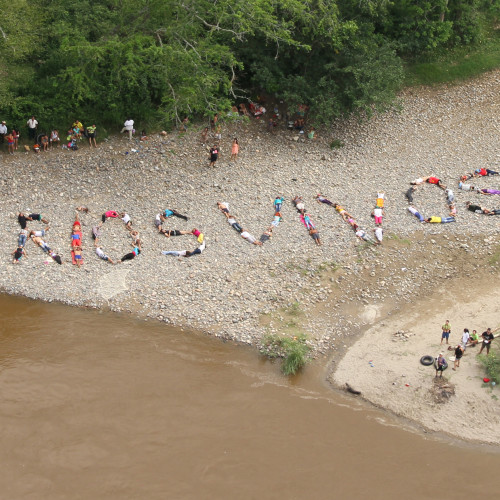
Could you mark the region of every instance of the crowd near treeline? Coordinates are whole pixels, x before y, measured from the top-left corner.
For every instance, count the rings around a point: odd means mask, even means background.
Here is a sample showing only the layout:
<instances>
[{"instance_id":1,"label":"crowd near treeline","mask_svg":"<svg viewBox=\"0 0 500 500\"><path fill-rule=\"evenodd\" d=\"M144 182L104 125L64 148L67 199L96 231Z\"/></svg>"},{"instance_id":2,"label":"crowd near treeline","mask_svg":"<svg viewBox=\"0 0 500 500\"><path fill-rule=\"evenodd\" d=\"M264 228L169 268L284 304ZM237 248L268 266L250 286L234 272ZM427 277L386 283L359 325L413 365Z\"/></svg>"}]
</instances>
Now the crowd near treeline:
<instances>
[{"instance_id":1,"label":"crowd near treeline","mask_svg":"<svg viewBox=\"0 0 500 500\"><path fill-rule=\"evenodd\" d=\"M0 25L0 69L2 76L0 91L0 116L9 123L24 123L27 116L42 117L49 127L65 124L69 117L77 116L85 123L93 122L98 115L101 125L121 123L124 115L130 115L146 124L166 125L181 120L186 116L207 116L248 98L254 92L271 94L292 104L306 104L318 123L353 112L367 113L391 106L404 80L403 60L442 48L480 42L487 24L499 19L500 2L496 0L81 0L19 0L14 8L4 0Z\"/></svg>"}]
</instances>

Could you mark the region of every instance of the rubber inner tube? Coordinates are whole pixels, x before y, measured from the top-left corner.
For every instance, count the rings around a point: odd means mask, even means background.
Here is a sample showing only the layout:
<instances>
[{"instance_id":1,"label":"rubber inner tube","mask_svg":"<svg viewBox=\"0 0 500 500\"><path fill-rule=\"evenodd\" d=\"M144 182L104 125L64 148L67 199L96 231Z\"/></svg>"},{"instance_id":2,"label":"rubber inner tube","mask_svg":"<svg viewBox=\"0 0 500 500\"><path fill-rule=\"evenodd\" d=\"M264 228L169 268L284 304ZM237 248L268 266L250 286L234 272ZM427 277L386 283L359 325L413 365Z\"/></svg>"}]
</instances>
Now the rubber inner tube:
<instances>
[{"instance_id":1,"label":"rubber inner tube","mask_svg":"<svg viewBox=\"0 0 500 500\"><path fill-rule=\"evenodd\" d=\"M421 364L425 366L429 366L433 364L434 362L434 357L429 355L424 355L420 360Z\"/></svg>"}]
</instances>

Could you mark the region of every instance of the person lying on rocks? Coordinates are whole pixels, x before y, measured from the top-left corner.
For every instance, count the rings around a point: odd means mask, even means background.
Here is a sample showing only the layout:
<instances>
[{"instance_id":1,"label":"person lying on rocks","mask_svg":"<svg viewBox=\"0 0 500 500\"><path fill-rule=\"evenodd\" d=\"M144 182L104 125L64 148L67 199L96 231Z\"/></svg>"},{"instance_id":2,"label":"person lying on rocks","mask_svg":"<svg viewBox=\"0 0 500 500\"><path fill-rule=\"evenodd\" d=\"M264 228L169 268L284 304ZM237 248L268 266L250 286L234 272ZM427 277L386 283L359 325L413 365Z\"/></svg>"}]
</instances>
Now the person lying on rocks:
<instances>
[{"instance_id":1,"label":"person lying on rocks","mask_svg":"<svg viewBox=\"0 0 500 500\"><path fill-rule=\"evenodd\" d=\"M355 234L356 234L356 236L362 240L370 243L374 243L374 240L369 236L367 232L362 229L358 229Z\"/></svg>"},{"instance_id":2,"label":"person lying on rocks","mask_svg":"<svg viewBox=\"0 0 500 500\"><path fill-rule=\"evenodd\" d=\"M132 242L134 246L138 246L140 247L142 243L142 241L140 240L138 231L134 230L130 233L132 240Z\"/></svg>"},{"instance_id":3,"label":"person lying on rocks","mask_svg":"<svg viewBox=\"0 0 500 500\"><path fill-rule=\"evenodd\" d=\"M453 217L442 217L432 216L425 219L426 224L427 223L449 223L454 222L457 220Z\"/></svg>"},{"instance_id":4,"label":"person lying on rocks","mask_svg":"<svg viewBox=\"0 0 500 500\"><path fill-rule=\"evenodd\" d=\"M258 246L262 246L262 242L257 240L256 238L247 231L244 229L242 229L241 236L244 240L245 239L251 243Z\"/></svg>"},{"instance_id":5,"label":"person lying on rocks","mask_svg":"<svg viewBox=\"0 0 500 500\"><path fill-rule=\"evenodd\" d=\"M462 183L467 181L474 177L474 173L469 173L462 175L460 178L460 180Z\"/></svg>"},{"instance_id":6,"label":"person lying on rocks","mask_svg":"<svg viewBox=\"0 0 500 500\"><path fill-rule=\"evenodd\" d=\"M42 248L43 251L48 252L51 250L47 243L40 237L36 236L31 236L32 241L41 248Z\"/></svg>"},{"instance_id":7,"label":"person lying on rocks","mask_svg":"<svg viewBox=\"0 0 500 500\"><path fill-rule=\"evenodd\" d=\"M163 214L162 213L158 213L155 217L155 225L157 228L159 233L163 233L163 229L162 225L165 220L166 220Z\"/></svg>"},{"instance_id":8,"label":"person lying on rocks","mask_svg":"<svg viewBox=\"0 0 500 500\"><path fill-rule=\"evenodd\" d=\"M500 195L500 190L491 188L484 188L478 190L479 194L488 195Z\"/></svg>"},{"instance_id":9,"label":"person lying on rocks","mask_svg":"<svg viewBox=\"0 0 500 500\"><path fill-rule=\"evenodd\" d=\"M123 212L119 214L119 215L121 219L124 223L127 230L131 231L131 229L132 223L131 218L127 213Z\"/></svg>"},{"instance_id":10,"label":"person lying on rocks","mask_svg":"<svg viewBox=\"0 0 500 500\"><path fill-rule=\"evenodd\" d=\"M62 260L60 256L54 251L49 249L48 252L49 256L56 262L60 265L62 265Z\"/></svg>"},{"instance_id":11,"label":"person lying on rocks","mask_svg":"<svg viewBox=\"0 0 500 500\"><path fill-rule=\"evenodd\" d=\"M449 188L447 188L446 187L445 192L447 198L447 202L449 205L453 203L454 203L455 199L453 191Z\"/></svg>"},{"instance_id":12,"label":"person lying on rocks","mask_svg":"<svg viewBox=\"0 0 500 500\"><path fill-rule=\"evenodd\" d=\"M329 200L321 195L322 194L317 194L315 198L320 203L326 204L330 206L333 206L333 203Z\"/></svg>"},{"instance_id":13,"label":"person lying on rocks","mask_svg":"<svg viewBox=\"0 0 500 500\"><path fill-rule=\"evenodd\" d=\"M417 211L417 209L412 206L410 206L407 208L409 212L416 216L419 220L421 223L425 222L425 218Z\"/></svg>"},{"instance_id":14,"label":"person lying on rocks","mask_svg":"<svg viewBox=\"0 0 500 500\"><path fill-rule=\"evenodd\" d=\"M100 246L97 246L96 249L96 254L97 254L99 258L112 264L116 264L115 263L111 258L106 255Z\"/></svg>"},{"instance_id":15,"label":"person lying on rocks","mask_svg":"<svg viewBox=\"0 0 500 500\"><path fill-rule=\"evenodd\" d=\"M173 209L165 209L164 212L164 217L167 218L173 216L180 218L186 221L188 221L188 217L184 215L180 214L180 213Z\"/></svg>"},{"instance_id":16,"label":"person lying on rocks","mask_svg":"<svg viewBox=\"0 0 500 500\"><path fill-rule=\"evenodd\" d=\"M298 211L299 211L302 215L305 209L305 204L301 196L295 196L292 200L292 202Z\"/></svg>"},{"instance_id":17,"label":"person lying on rocks","mask_svg":"<svg viewBox=\"0 0 500 500\"><path fill-rule=\"evenodd\" d=\"M383 229L380 227L378 227L374 229L373 230L375 238L375 244L381 245L383 240Z\"/></svg>"},{"instance_id":18,"label":"person lying on rocks","mask_svg":"<svg viewBox=\"0 0 500 500\"><path fill-rule=\"evenodd\" d=\"M47 224L50 222L41 215L42 214L37 213L33 213L28 215L29 220L43 222L41 223Z\"/></svg>"},{"instance_id":19,"label":"person lying on rocks","mask_svg":"<svg viewBox=\"0 0 500 500\"><path fill-rule=\"evenodd\" d=\"M310 228L309 231L310 236L311 236L316 244L316 245L320 246L322 244L318 230L314 228Z\"/></svg>"},{"instance_id":20,"label":"person lying on rocks","mask_svg":"<svg viewBox=\"0 0 500 500\"><path fill-rule=\"evenodd\" d=\"M89 211L89 209L87 207L83 206L78 206L80 207L76 207L76 211L85 212L83 213L88 213Z\"/></svg>"},{"instance_id":21,"label":"person lying on rocks","mask_svg":"<svg viewBox=\"0 0 500 500\"><path fill-rule=\"evenodd\" d=\"M239 233L241 233L243 230L242 226L239 224L233 216L229 214L227 217L227 221L231 226L234 229Z\"/></svg>"},{"instance_id":22,"label":"person lying on rocks","mask_svg":"<svg viewBox=\"0 0 500 500\"><path fill-rule=\"evenodd\" d=\"M206 246L206 242L204 241L198 248L193 251L187 251L185 255L186 258L194 255L198 255L200 254L205 250Z\"/></svg>"},{"instance_id":23,"label":"person lying on rocks","mask_svg":"<svg viewBox=\"0 0 500 500\"><path fill-rule=\"evenodd\" d=\"M274 227L278 227L281 220L282 220L281 213L282 212L276 212L271 223L272 226Z\"/></svg>"},{"instance_id":24,"label":"person lying on rocks","mask_svg":"<svg viewBox=\"0 0 500 500\"><path fill-rule=\"evenodd\" d=\"M18 248L10 255L13 255L13 259L12 263L14 264L18 264L23 256L27 256L24 246L20 245L22 246L18 246Z\"/></svg>"},{"instance_id":25,"label":"person lying on rocks","mask_svg":"<svg viewBox=\"0 0 500 500\"><path fill-rule=\"evenodd\" d=\"M21 227L21 229L26 229L27 225L27 221L31 221L32 220L31 217L24 215L24 213L20 212L18 215L18 221Z\"/></svg>"},{"instance_id":26,"label":"person lying on rocks","mask_svg":"<svg viewBox=\"0 0 500 500\"><path fill-rule=\"evenodd\" d=\"M415 179L415 180L409 183L412 185L420 185L426 182L431 177L427 176L429 177L424 177Z\"/></svg>"},{"instance_id":27,"label":"person lying on rocks","mask_svg":"<svg viewBox=\"0 0 500 500\"><path fill-rule=\"evenodd\" d=\"M466 191L474 191L478 190L473 186L469 184L467 184L463 182L459 182L458 187L460 189Z\"/></svg>"},{"instance_id":28,"label":"person lying on rocks","mask_svg":"<svg viewBox=\"0 0 500 500\"><path fill-rule=\"evenodd\" d=\"M217 202L217 205L219 209L220 210L227 216L229 213L229 204L224 202Z\"/></svg>"},{"instance_id":29,"label":"person lying on rocks","mask_svg":"<svg viewBox=\"0 0 500 500\"><path fill-rule=\"evenodd\" d=\"M204 239L204 234L196 228L193 228L191 232L191 234L196 237L199 243L203 243Z\"/></svg>"},{"instance_id":30,"label":"person lying on rocks","mask_svg":"<svg viewBox=\"0 0 500 500\"><path fill-rule=\"evenodd\" d=\"M122 263L128 260L132 260L141 253L141 249L137 246L135 247L134 247L133 251L124 255L121 259L120 262Z\"/></svg>"},{"instance_id":31,"label":"person lying on rocks","mask_svg":"<svg viewBox=\"0 0 500 500\"><path fill-rule=\"evenodd\" d=\"M80 267L81 267L82 263L82 258L83 260L82 253L82 247L80 246L75 246L72 251L73 251L74 258L77 266Z\"/></svg>"},{"instance_id":32,"label":"person lying on rocks","mask_svg":"<svg viewBox=\"0 0 500 500\"><path fill-rule=\"evenodd\" d=\"M474 177L486 176L499 175L499 172L494 171L489 169L481 168L480 169L476 169L472 175Z\"/></svg>"},{"instance_id":33,"label":"person lying on rocks","mask_svg":"<svg viewBox=\"0 0 500 500\"><path fill-rule=\"evenodd\" d=\"M50 228L51 227L47 226L44 229L40 230L31 230L29 234L30 238L32 236L45 237L46 233Z\"/></svg>"},{"instance_id":34,"label":"person lying on rocks","mask_svg":"<svg viewBox=\"0 0 500 500\"><path fill-rule=\"evenodd\" d=\"M271 226L263 233L259 239L261 243L264 243L268 241L272 238L272 235L273 227Z\"/></svg>"},{"instance_id":35,"label":"person lying on rocks","mask_svg":"<svg viewBox=\"0 0 500 500\"><path fill-rule=\"evenodd\" d=\"M102 214L102 222L104 223L109 218L117 218L119 215L117 211L111 210L109 210Z\"/></svg>"},{"instance_id":36,"label":"person lying on rocks","mask_svg":"<svg viewBox=\"0 0 500 500\"><path fill-rule=\"evenodd\" d=\"M304 225L305 225L307 230L315 229L315 225L314 224L310 218L310 214L304 214L303 219Z\"/></svg>"},{"instance_id":37,"label":"person lying on rocks","mask_svg":"<svg viewBox=\"0 0 500 500\"><path fill-rule=\"evenodd\" d=\"M377 207L372 210L372 214L374 218L375 225L379 226L382 225L383 216L385 215L384 210L381 208Z\"/></svg>"},{"instance_id":38,"label":"person lying on rocks","mask_svg":"<svg viewBox=\"0 0 500 500\"><path fill-rule=\"evenodd\" d=\"M406 191L405 196L409 203L413 203L413 195L416 189L416 186L412 186Z\"/></svg>"},{"instance_id":39,"label":"person lying on rocks","mask_svg":"<svg viewBox=\"0 0 500 500\"><path fill-rule=\"evenodd\" d=\"M352 218L352 216L340 205L335 203L334 205L333 205L335 209L343 219L343 220L347 222L348 220L348 218Z\"/></svg>"},{"instance_id":40,"label":"person lying on rocks","mask_svg":"<svg viewBox=\"0 0 500 500\"><path fill-rule=\"evenodd\" d=\"M173 236L177 236L191 234L193 233L190 231L183 231L175 229L166 229L161 232L167 237Z\"/></svg>"},{"instance_id":41,"label":"person lying on rocks","mask_svg":"<svg viewBox=\"0 0 500 500\"><path fill-rule=\"evenodd\" d=\"M487 215L500 215L500 209L494 209L490 210L488 209L483 209L483 213Z\"/></svg>"},{"instance_id":42,"label":"person lying on rocks","mask_svg":"<svg viewBox=\"0 0 500 500\"><path fill-rule=\"evenodd\" d=\"M376 207L378 208L382 208L384 207L385 199L385 193L383 192L378 192L376 202Z\"/></svg>"},{"instance_id":43,"label":"person lying on rocks","mask_svg":"<svg viewBox=\"0 0 500 500\"><path fill-rule=\"evenodd\" d=\"M19 234L18 237L18 246L22 246L23 247L25 246L28 239L31 235L30 231L27 229L22 229Z\"/></svg>"},{"instance_id":44,"label":"person lying on rocks","mask_svg":"<svg viewBox=\"0 0 500 500\"><path fill-rule=\"evenodd\" d=\"M450 212L449 214L451 217L455 217L457 214L457 209L455 203L451 203L449 206Z\"/></svg>"},{"instance_id":45,"label":"person lying on rocks","mask_svg":"<svg viewBox=\"0 0 500 500\"><path fill-rule=\"evenodd\" d=\"M281 212L282 205L284 201L284 197L282 196L277 196L274 201L273 204L275 212L275 213L280 212Z\"/></svg>"},{"instance_id":46,"label":"person lying on rocks","mask_svg":"<svg viewBox=\"0 0 500 500\"><path fill-rule=\"evenodd\" d=\"M101 231L102 225L104 223L101 222L95 226L92 227L92 237L94 240L94 246L98 247L99 245L99 239L102 235L102 229Z\"/></svg>"},{"instance_id":47,"label":"person lying on rocks","mask_svg":"<svg viewBox=\"0 0 500 500\"><path fill-rule=\"evenodd\" d=\"M427 178L426 182L430 184L434 184L444 190L446 189L446 187L439 178L438 178L434 176L431 176Z\"/></svg>"}]
</instances>

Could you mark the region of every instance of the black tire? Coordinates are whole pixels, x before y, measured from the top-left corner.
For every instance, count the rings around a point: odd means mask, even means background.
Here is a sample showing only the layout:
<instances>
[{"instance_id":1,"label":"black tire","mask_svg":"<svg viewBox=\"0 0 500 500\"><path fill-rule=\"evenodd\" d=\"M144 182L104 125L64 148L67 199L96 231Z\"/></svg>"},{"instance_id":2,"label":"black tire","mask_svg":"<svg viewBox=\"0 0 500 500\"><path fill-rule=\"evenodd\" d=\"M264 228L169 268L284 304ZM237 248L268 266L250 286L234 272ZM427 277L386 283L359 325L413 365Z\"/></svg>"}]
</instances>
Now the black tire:
<instances>
[{"instance_id":1,"label":"black tire","mask_svg":"<svg viewBox=\"0 0 500 500\"><path fill-rule=\"evenodd\" d=\"M435 361L434 357L429 355L424 355L420 360L421 364L425 366L431 366L434 362Z\"/></svg>"}]
</instances>

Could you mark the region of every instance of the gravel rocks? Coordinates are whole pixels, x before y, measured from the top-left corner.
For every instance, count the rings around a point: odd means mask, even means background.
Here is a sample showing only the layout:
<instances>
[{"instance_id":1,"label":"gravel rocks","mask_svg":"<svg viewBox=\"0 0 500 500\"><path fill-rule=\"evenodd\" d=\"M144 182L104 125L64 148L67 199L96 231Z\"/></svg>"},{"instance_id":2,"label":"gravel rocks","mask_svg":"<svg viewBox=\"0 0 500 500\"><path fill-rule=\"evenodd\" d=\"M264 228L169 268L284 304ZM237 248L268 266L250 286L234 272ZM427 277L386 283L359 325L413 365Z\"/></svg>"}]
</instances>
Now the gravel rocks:
<instances>
[{"instance_id":1,"label":"gravel rocks","mask_svg":"<svg viewBox=\"0 0 500 500\"><path fill-rule=\"evenodd\" d=\"M317 141L307 141L282 128L269 135L262 120L232 124L223 129L222 153L215 169L208 169L208 154L196 129L182 135L155 136L146 144L115 137L91 151L84 142L77 152L58 149L47 154L19 153L1 156L0 207L4 235L0 243L0 286L7 292L39 299L89 307L104 308L207 331L221 338L256 344L269 327L261 322L261 315L272 315L298 301L304 312L301 320L318 354L343 343L342 338L362 324L345 314L350 303L365 305L409 299L419 285L463 272L448 261L450 254L475 252L474 239L492 256L498 243L500 219L466 212L463 204L473 196L456 189L460 175L482 165L500 171L499 136L500 71L464 85L434 89L409 89L402 95L403 111L379 116L364 124L353 121L333 123L331 131L319 131ZM129 212L143 242L143 252L131 262L113 266L96 257L90 231L107 209ZM458 215L455 224L422 225L408 211L404 192L415 177L436 174L456 192ZM51 225L46 241L60 252L66 262L59 267L30 242L27 247L28 258L12 266L10 254L15 248L19 229L16 213L29 210L44 213ZM375 228L371 214L378 190L386 192L383 247L366 247L331 207L314 202L317 192L344 206L368 232ZM161 255L161 250L193 250L199 245L191 235L167 238L156 233L153 221L156 214L167 207L189 215L189 222L170 217L164 227L186 230L196 227L206 235L207 247L202 255L178 259ZM276 195L283 195L282 221L270 241L259 247L247 243L228 225L215 202L226 201L242 226L258 238L272 221L272 203ZM103 227L102 248L115 260L131 250L131 239L120 220L108 220ZM77 205L89 206L90 214L81 214L85 262L81 269L71 266L69 236ZM443 191L428 185L417 188L414 204L426 215L448 215ZM317 247L304 229L290 200L300 194L319 230L324 245ZM433 267L411 262L416 241L426 245L429 240L438 243L425 248ZM474 195L474 199L491 208L500 205L500 197ZM240 156L236 162L229 161L232 136L240 140ZM478 179L480 187L500 187L500 176ZM315 316L314 309L325 302L332 308ZM328 146L336 138L346 145L335 151ZM358 288L366 277L370 284Z\"/></svg>"}]
</instances>

